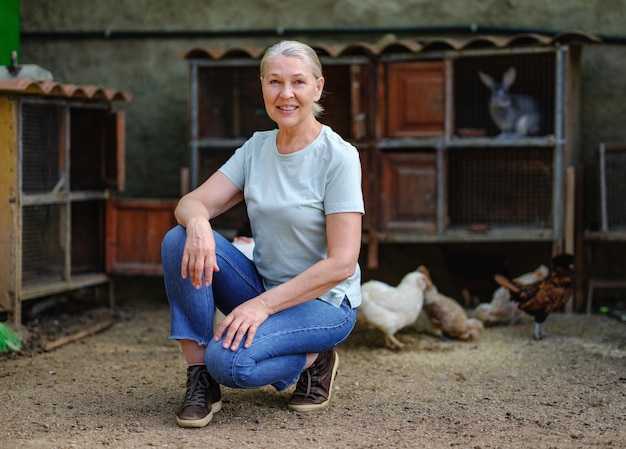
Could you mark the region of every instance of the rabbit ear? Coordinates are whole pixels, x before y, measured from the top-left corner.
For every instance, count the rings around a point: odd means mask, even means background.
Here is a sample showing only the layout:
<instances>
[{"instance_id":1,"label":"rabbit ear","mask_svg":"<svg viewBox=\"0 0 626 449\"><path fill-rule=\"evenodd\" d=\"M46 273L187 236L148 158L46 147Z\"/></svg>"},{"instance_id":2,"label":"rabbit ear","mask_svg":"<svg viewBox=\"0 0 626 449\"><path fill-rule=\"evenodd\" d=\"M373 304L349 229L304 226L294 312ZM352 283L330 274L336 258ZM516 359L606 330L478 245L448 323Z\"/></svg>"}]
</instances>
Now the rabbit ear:
<instances>
[{"instance_id":1,"label":"rabbit ear","mask_svg":"<svg viewBox=\"0 0 626 449\"><path fill-rule=\"evenodd\" d=\"M488 75L486 73L479 71L478 74L480 78L483 83L484 84L491 89L493 89L495 84L494 80Z\"/></svg>"},{"instance_id":2,"label":"rabbit ear","mask_svg":"<svg viewBox=\"0 0 626 449\"><path fill-rule=\"evenodd\" d=\"M513 67L511 67L504 73L503 78L503 86L505 90L508 90L510 87L514 82L516 78L516 69Z\"/></svg>"}]
</instances>

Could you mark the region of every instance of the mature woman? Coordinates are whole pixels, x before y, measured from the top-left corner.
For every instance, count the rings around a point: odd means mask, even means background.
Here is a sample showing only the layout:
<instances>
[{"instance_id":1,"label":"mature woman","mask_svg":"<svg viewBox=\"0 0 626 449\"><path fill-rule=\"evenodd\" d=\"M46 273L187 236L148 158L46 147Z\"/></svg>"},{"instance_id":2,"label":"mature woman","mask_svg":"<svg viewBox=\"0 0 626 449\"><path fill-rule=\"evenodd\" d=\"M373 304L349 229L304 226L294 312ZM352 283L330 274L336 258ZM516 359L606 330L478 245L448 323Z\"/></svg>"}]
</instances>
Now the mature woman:
<instances>
[{"instance_id":1,"label":"mature woman","mask_svg":"<svg viewBox=\"0 0 626 449\"><path fill-rule=\"evenodd\" d=\"M270 385L281 391L298 382L287 407L300 413L317 410L328 405L338 364L338 354L334 349L348 337L355 324L356 307L361 303L359 257L363 206L360 163L357 150L317 119L323 110L319 103L324 85L321 63L312 48L297 41L283 41L269 48L261 61L260 78L266 111L278 128L270 131L256 132L223 166L196 189L183 197L174 212L179 224L165 236L162 247L165 286L171 309L171 338L178 340L187 363L187 392L175 420L182 427L204 427L222 407L220 384L235 388L254 388ZM211 229L211 220L243 200L246 205L255 244L253 261L249 260L226 239ZM213 329L214 306L226 315L217 328Z\"/></svg>"}]
</instances>

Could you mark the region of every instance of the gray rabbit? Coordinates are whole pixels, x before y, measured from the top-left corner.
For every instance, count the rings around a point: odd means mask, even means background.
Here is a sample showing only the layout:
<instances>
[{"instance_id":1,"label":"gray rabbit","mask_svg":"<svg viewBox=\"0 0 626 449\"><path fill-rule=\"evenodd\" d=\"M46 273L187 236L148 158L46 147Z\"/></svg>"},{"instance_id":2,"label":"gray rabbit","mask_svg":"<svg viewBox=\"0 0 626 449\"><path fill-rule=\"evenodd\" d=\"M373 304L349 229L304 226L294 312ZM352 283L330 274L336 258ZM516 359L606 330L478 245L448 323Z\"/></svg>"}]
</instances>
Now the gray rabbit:
<instances>
[{"instance_id":1,"label":"gray rabbit","mask_svg":"<svg viewBox=\"0 0 626 449\"><path fill-rule=\"evenodd\" d=\"M501 131L499 137L519 137L537 135L540 130L541 115L538 103L535 99L528 95L522 94L513 94L508 91L516 78L516 71L514 67L510 67L503 75L502 83L498 83L490 76L482 72L477 73L481 80L492 92L489 104L489 109L492 119Z\"/></svg>"}]
</instances>

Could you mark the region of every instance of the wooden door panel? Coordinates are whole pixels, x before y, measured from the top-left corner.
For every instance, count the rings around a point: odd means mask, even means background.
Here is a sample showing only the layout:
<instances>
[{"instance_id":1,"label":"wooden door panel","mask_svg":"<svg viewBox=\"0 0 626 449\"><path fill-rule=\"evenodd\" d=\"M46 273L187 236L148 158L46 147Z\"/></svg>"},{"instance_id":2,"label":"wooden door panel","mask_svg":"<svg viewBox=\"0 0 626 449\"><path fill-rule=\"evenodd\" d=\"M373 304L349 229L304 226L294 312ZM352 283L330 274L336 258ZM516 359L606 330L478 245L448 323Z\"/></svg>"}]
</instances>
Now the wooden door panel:
<instances>
[{"instance_id":1,"label":"wooden door panel","mask_svg":"<svg viewBox=\"0 0 626 449\"><path fill-rule=\"evenodd\" d=\"M434 232L436 219L436 159L433 153L423 153L405 154L381 154L382 168L382 191L383 217L386 228L420 228L429 230Z\"/></svg>"},{"instance_id":2,"label":"wooden door panel","mask_svg":"<svg viewBox=\"0 0 626 449\"><path fill-rule=\"evenodd\" d=\"M444 97L445 75L445 65L441 62L413 62L388 64L387 83L388 135L393 137L414 136L443 135L445 126L445 104Z\"/></svg>"}]
</instances>

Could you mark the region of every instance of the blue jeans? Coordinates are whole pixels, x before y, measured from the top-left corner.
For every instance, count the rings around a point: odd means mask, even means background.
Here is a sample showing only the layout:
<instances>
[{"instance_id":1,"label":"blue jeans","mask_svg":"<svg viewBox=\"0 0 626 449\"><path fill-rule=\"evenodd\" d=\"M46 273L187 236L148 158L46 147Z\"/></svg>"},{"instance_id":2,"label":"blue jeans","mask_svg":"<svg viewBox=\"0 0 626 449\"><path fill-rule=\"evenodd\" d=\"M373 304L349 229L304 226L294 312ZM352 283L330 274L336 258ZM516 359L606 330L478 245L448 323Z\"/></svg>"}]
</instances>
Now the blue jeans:
<instances>
[{"instance_id":1,"label":"blue jeans","mask_svg":"<svg viewBox=\"0 0 626 449\"><path fill-rule=\"evenodd\" d=\"M311 300L270 316L258 329L250 348L244 348L242 343L236 351L221 347L222 343L213 340L214 307L227 314L240 304L259 295L265 290L261 278L252 262L220 234L214 232L217 261L221 271L213 273L212 286L195 289L189 280L181 277L181 264L186 235L185 227L178 225L166 234L162 243L162 258L165 287L171 311L171 339L182 339L193 340L206 347L205 363L209 372L220 384L235 388L254 388L271 385L279 391L283 391L297 381L305 365L306 353L318 353L330 350L345 341L355 325L356 310L351 307L347 297L339 308L318 299Z\"/></svg>"}]
</instances>

